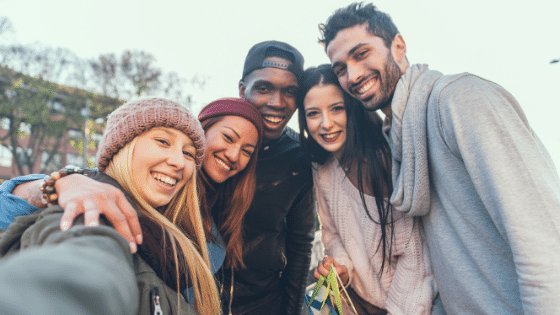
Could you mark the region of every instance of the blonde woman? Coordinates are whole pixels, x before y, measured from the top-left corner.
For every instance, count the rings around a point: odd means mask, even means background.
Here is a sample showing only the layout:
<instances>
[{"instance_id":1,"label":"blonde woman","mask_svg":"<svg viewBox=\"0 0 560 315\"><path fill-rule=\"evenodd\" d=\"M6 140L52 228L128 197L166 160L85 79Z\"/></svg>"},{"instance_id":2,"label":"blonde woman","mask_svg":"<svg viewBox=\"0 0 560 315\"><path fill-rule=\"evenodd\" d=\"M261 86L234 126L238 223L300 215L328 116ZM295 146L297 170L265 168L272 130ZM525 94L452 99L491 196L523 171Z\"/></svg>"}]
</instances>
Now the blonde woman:
<instances>
[{"instance_id":1,"label":"blonde woman","mask_svg":"<svg viewBox=\"0 0 560 315\"><path fill-rule=\"evenodd\" d=\"M136 254L131 256L128 244L112 228L103 225L87 228L79 224L66 231L60 231L59 226L62 209L52 206L36 214L20 218L10 226L0 244L0 253L7 257L0 262L0 309L8 313L29 314L136 314L220 314L220 303L217 289L210 269L205 235L200 213L196 182L196 170L202 162L205 148L203 131L197 119L181 105L165 99L153 98L127 103L109 115L106 130L98 152L98 172L87 172L93 179L117 186L137 209L145 239ZM53 183L61 176L82 170L66 169L45 180L42 186L46 198L52 203L57 202ZM179 292L188 287L192 288L194 301L187 301Z\"/></svg>"}]
</instances>

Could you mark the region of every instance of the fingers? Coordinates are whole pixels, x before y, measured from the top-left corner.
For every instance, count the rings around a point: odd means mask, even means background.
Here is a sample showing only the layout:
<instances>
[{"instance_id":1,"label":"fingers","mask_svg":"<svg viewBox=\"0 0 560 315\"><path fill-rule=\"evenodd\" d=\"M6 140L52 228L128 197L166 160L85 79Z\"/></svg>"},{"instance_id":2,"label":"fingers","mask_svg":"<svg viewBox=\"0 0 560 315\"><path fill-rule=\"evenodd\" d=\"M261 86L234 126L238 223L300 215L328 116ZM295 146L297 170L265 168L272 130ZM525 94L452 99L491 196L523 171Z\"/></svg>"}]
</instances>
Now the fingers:
<instances>
[{"instance_id":1,"label":"fingers","mask_svg":"<svg viewBox=\"0 0 560 315\"><path fill-rule=\"evenodd\" d=\"M332 257L326 256L319 262L319 263L315 271L318 275L316 277L318 278L320 275L327 276L334 261Z\"/></svg>"},{"instance_id":2,"label":"fingers","mask_svg":"<svg viewBox=\"0 0 560 315\"><path fill-rule=\"evenodd\" d=\"M107 220L112 224L115 229L129 244L132 253L135 253L137 249L136 241L130 229L126 218L119 208L116 203L111 202L106 204L103 209L103 213Z\"/></svg>"},{"instance_id":3,"label":"fingers","mask_svg":"<svg viewBox=\"0 0 560 315\"><path fill-rule=\"evenodd\" d=\"M98 226L99 224L99 215L100 213L95 202L92 200L86 200L84 203L84 224L87 226Z\"/></svg>"},{"instance_id":4,"label":"fingers","mask_svg":"<svg viewBox=\"0 0 560 315\"><path fill-rule=\"evenodd\" d=\"M314 278L319 279L321 275L318 271L316 267L315 270L313 274Z\"/></svg>"},{"instance_id":5,"label":"fingers","mask_svg":"<svg viewBox=\"0 0 560 315\"><path fill-rule=\"evenodd\" d=\"M63 232L67 230L71 227L73 222L77 216L81 214L84 211L79 211L78 208L77 204L73 202L69 202L64 208L64 212L60 223L60 228Z\"/></svg>"},{"instance_id":6,"label":"fingers","mask_svg":"<svg viewBox=\"0 0 560 315\"><path fill-rule=\"evenodd\" d=\"M143 238L141 228L136 210L133 208L125 197L121 192L117 198L117 206L122 212L126 220L127 225L129 228L136 243L138 244L142 244Z\"/></svg>"}]
</instances>

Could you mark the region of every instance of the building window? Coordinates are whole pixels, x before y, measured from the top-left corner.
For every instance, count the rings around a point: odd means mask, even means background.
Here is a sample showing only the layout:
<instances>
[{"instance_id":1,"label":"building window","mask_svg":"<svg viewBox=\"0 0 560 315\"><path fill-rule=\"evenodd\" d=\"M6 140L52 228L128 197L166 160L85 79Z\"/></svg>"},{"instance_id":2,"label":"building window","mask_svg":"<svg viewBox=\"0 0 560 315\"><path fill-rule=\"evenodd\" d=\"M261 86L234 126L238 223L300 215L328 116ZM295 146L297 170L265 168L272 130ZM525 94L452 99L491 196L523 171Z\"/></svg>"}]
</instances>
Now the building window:
<instances>
[{"instance_id":1,"label":"building window","mask_svg":"<svg viewBox=\"0 0 560 315\"><path fill-rule=\"evenodd\" d=\"M31 132L31 125L27 123L23 122L21 122L19 126L19 131L25 134L30 134Z\"/></svg>"},{"instance_id":2,"label":"building window","mask_svg":"<svg viewBox=\"0 0 560 315\"><path fill-rule=\"evenodd\" d=\"M68 132L68 136L70 139L77 140L81 140L83 137L83 131L75 129L69 129Z\"/></svg>"},{"instance_id":3,"label":"building window","mask_svg":"<svg viewBox=\"0 0 560 315\"><path fill-rule=\"evenodd\" d=\"M65 107L57 100L52 100L48 102L49 109L50 107L52 111L56 113L64 113L65 111Z\"/></svg>"},{"instance_id":4,"label":"building window","mask_svg":"<svg viewBox=\"0 0 560 315\"><path fill-rule=\"evenodd\" d=\"M9 130L10 126L10 119L6 117L0 119L0 129Z\"/></svg>"},{"instance_id":5,"label":"building window","mask_svg":"<svg viewBox=\"0 0 560 315\"><path fill-rule=\"evenodd\" d=\"M0 166L3 167L11 167L12 165L13 159L13 155L9 148L3 145L0 145Z\"/></svg>"}]
</instances>

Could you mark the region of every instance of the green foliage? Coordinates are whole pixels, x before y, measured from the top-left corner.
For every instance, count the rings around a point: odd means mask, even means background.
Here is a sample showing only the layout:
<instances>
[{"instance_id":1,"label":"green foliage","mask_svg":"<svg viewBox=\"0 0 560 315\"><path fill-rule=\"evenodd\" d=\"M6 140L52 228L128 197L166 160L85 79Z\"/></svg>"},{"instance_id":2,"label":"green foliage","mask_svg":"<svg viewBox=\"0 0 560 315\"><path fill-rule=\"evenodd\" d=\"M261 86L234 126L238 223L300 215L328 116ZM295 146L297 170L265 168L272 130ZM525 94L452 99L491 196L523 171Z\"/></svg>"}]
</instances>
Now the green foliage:
<instances>
[{"instance_id":1,"label":"green foliage","mask_svg":"<svg viewBox=\"0 0 560 315\"><path fill-rule=\"evenodd\" d=\"M26 174L34 172L44 172L45 170L36 167L38 162L42 157L42 164L48 165L53 159L56 154L60 154L65 134L69 128L82 130L85 123L85 118L82 114L83 109L88 107L91 123L96 118L105 116L120 104L120 101L101 96L82 90L58 85L54 83L27 76L4 67L0 67L0 118L8 118L10 123L7 132L0 139L3 143L9 147L16 160L17 169L19 174ZM46 158L40 155L47 153ZM29 127L21 129L21 125Z\"/></svg>"}]
</instances>

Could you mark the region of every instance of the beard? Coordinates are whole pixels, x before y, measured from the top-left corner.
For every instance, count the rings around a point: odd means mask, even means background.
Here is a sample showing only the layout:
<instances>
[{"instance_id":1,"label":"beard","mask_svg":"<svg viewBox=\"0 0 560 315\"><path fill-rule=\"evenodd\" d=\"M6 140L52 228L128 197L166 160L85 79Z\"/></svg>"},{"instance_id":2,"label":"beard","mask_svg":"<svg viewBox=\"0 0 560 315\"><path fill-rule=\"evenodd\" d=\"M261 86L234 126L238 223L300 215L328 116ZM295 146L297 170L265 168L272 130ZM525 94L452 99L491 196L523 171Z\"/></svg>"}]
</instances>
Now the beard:
<instances>
[{"instance_id":1,"label":"beard","mask_svg":"<svg viewBox=\"0 0 560 315\"><path fill-rule=\"evenodd\" d=\"M397 84L402 74L400 69L398 65L394 60L390 52L387 55L387 61L385 65L384 74L382 77L378 70L374 72L380 79L380 91L367 100L363 100L362 103L367 111L375 111L379 109L382 109L391 104L392 98Z\"/></svg>"}]
</instances>

